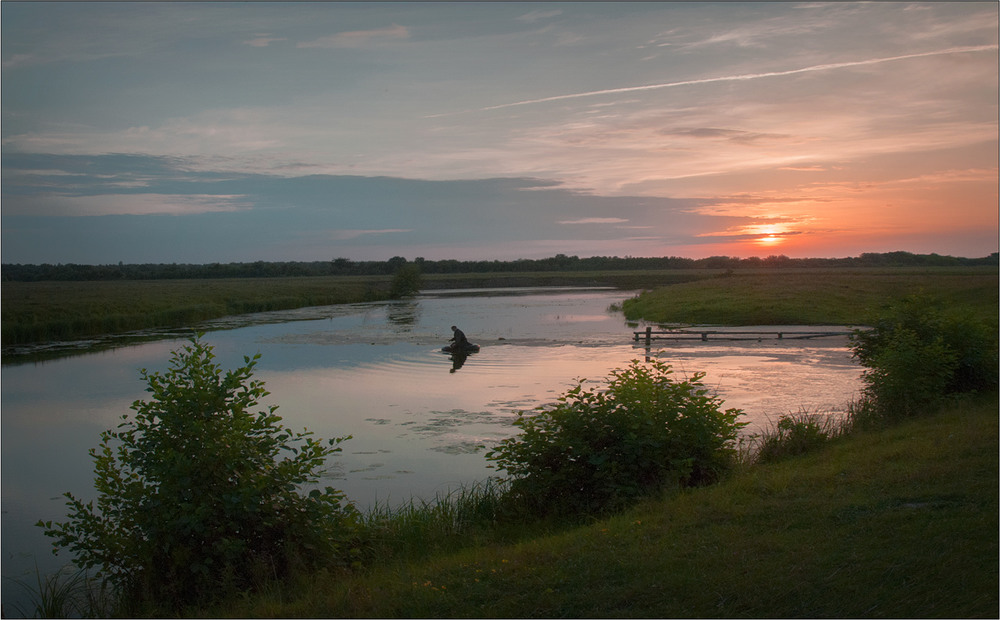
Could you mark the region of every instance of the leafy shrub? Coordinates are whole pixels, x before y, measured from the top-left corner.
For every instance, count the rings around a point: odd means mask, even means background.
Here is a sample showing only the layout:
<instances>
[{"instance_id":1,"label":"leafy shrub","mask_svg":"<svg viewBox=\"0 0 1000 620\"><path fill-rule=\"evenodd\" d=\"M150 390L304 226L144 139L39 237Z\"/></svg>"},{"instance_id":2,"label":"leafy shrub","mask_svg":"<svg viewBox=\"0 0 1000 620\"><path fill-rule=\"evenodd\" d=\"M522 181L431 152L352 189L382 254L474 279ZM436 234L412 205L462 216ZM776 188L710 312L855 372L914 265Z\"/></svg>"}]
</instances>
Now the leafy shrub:
<instances>
[{"instance_id":1,"label":"leafy shrub","mask_svg":"<svg viewBox=\"0 0 1000 620\"><path fill-rule=\"evenodd\" d=\"M510 476L510 496L541 512L590 513L612 509L672 484L695 485L713 482L731 466L735 454L734 441L743 423L736 421L742 413L739 409L720 410L721 401L710 395L700 382L705 373L697 373L687 381L672 381L670 366L656 361L643 364L634 360L628 368L612 371L606 390L584 389L583 381L559 398L556 406L537 408L532 416L520 411L514 424L521 429L520 435L504 440L486 456Z\"/></svg>"},{"instance_id":2,"label":"leafy shrub","mask_svg":"<svg viewBox=\"0 0 1000 620\"><path fill-rule=\"evenodd\" d=\"M343 557L341 545L348 535L355 517L353 505L343 503L343 494L329 487L300 494L300 486L314 484L326 459L346 437L320 442L307 431L293 433L283 427L273 405L264 411L252 411L267 393L261 381L250 380L259 357L244 357L245 365L223 374L210 347L197 339L173 354L167 373L140 371L153 397L148 401L137 400L116 430L102 432L100 447L89 451L95 462L96 508L66 492L69 520L63 523L38 522L54 540L54 550L69 548L82 569L98 567L98 574L127 598L173 608L203 601L227 587L245 589L268 579L289 576L294 569Z\"/></svg>"},{"instance_id":3,"label":"leafy shrub","mask_svg":"<svg viewBox=\"0 0 1000 620\"><path fill-rule=\"evenodd\" d=\"M988 326L966 314L955 311L945 312L938 303L922 296L910 296L875 320L872 330L857 330L854 335L853 354L866 369L863 375L865 385L865 406L884 418L905 417L937 404L947 395L967 392L996 390L998 377L997 331L995 326Z\"/></svg>"}]
</instances>

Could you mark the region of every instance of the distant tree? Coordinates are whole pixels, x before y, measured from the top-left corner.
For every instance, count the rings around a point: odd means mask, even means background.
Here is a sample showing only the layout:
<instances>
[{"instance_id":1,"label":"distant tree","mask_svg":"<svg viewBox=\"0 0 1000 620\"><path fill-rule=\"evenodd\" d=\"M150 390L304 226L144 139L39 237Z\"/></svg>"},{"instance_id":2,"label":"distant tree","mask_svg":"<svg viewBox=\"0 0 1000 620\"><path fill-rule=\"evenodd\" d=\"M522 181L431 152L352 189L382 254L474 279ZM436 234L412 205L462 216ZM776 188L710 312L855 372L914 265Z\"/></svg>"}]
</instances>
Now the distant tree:
<instances>
[{"instance_id":1,"label":"distant tree","mask_svg":"<svg viewBox=\"0 0 1000 620\"><path fill-rule=\"evenodd\" d=\"M413 295L419 292L422 282L422 276L420 270L416 264L410 263L402 265L398 268L393 277L390 290L390 298L397 299Z\"/></svg>"},{"instance_id":2,"label":"distant tree","mask_svg":"<svg viewBox=\"0 0 1000 620\"><path fill-rule=\"evenodd\" d=\"M335 275L345 275L351 272L352 267L352 263L349 259L340 257L342 258L337 258L331 262L331 273Z\"/></svg>"}]
</instances>

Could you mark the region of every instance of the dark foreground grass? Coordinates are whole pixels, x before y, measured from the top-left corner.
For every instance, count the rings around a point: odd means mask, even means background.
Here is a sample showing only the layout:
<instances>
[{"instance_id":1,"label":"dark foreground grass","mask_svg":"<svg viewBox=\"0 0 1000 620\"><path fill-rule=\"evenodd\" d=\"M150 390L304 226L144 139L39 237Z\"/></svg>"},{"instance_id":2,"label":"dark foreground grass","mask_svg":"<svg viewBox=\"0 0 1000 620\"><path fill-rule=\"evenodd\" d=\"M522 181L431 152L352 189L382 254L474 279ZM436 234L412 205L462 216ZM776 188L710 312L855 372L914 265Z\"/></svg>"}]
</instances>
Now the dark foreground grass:
<instances>
[{"instance_id":1,"label":"dark foreground grass","mask_svg":"<svg viewBox=\"0 0 1000 620\"><path fill-rule=\"evenodd\" d=\"M712 487L681 492L602 521L514 544L475 543L463 550L378 564L351 576L315 575L303 580L295 591L277 590L195 615L302 617L998 617L998 431L996 396L952 404L944 412L877 432L854 432L813 453L773 464L753 466Z\"/></svg>"},{"instance_id":2,"label":"dark foreground grass","mask_svg":"<svg viewBox=\"0 0 1000 620\"><path fill-rule=\"evenodd\" d=\"M841 269L738 271L719 277L678 284L649 291L623 303L626 318L664 324L788 325L863 325L875 314L907 295L922 293L940 299L950 306L967 308L995 322L998 302L998 270L994 267L969 267L965 268L913 268L854 270Z\"/></svg>"}]
</instances>

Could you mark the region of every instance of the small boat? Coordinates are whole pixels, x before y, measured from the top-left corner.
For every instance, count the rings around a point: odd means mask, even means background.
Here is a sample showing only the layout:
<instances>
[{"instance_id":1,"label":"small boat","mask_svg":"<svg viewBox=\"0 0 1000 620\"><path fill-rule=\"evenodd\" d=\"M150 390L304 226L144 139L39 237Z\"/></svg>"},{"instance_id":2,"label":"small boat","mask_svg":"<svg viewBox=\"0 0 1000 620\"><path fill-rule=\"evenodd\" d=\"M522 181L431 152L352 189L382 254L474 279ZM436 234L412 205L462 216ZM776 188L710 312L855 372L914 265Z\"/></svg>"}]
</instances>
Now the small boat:
<instances>
[{"instance_id":1,"label":"small boat","mask_svg":"<svg viewBox=\"0 0 1000 620\"><path fill-rule=\"evenodd\" d=\"M480 345L470 343L456 348L455 345L448 345L443 347L442 351L449 353L454 353L465 354L477 352L480 350Z\"/></svg>"}]
</instances>

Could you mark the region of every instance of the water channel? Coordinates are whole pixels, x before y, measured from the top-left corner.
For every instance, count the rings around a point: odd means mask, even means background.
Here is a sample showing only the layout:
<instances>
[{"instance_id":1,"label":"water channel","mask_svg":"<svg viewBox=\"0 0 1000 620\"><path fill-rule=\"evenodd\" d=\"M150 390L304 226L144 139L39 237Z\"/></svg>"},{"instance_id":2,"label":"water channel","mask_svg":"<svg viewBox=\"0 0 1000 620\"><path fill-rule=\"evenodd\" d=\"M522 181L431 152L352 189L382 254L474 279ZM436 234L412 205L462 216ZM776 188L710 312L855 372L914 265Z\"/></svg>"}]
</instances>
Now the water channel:
<instances>
[{"instance_id":1,"label":"water channel","mask_svg":"<svg viewBox=\"0 0 1000 620\"><path fill-rule=\"evenodd\" d=\"M749 433L790 412L840 412L860 388L860 368L851 357L845 337L748 341L654 341L650 350L633 341L633 331L645 329L645 324L630 324L608 307L635 294L611 289L498 289L431 292L406 301L311 308L228 319L203 326L223 368L240 366L244 355L262 354L255 376L272 392L263 405L275 404L289 429L308 428L321 438L352 435L329 465L324 483L342 490L360 507L408 501L412 497L429 498L494 474L481 449L515 433L516 412L554 401L581 377L600 384L609 371L650 355L672 365L680 379L700 370L707 373L703 382L730 406L745 410ZM170 352L183 345L184 339L170 339L38 363L3 366L2 375L2 564L4 601L16 600L20 595L10 576L33 582L36 565L44 574L68 562L66 557L55 557L35 521L65 519L64 491L85 499L93 498L93 466L87 451L98 444L100 431L116 426L135 400L147 397L138 369L166 370ZM442 352L454 323L483 348L462 361Z\"/></svg>"}]
</instances>

